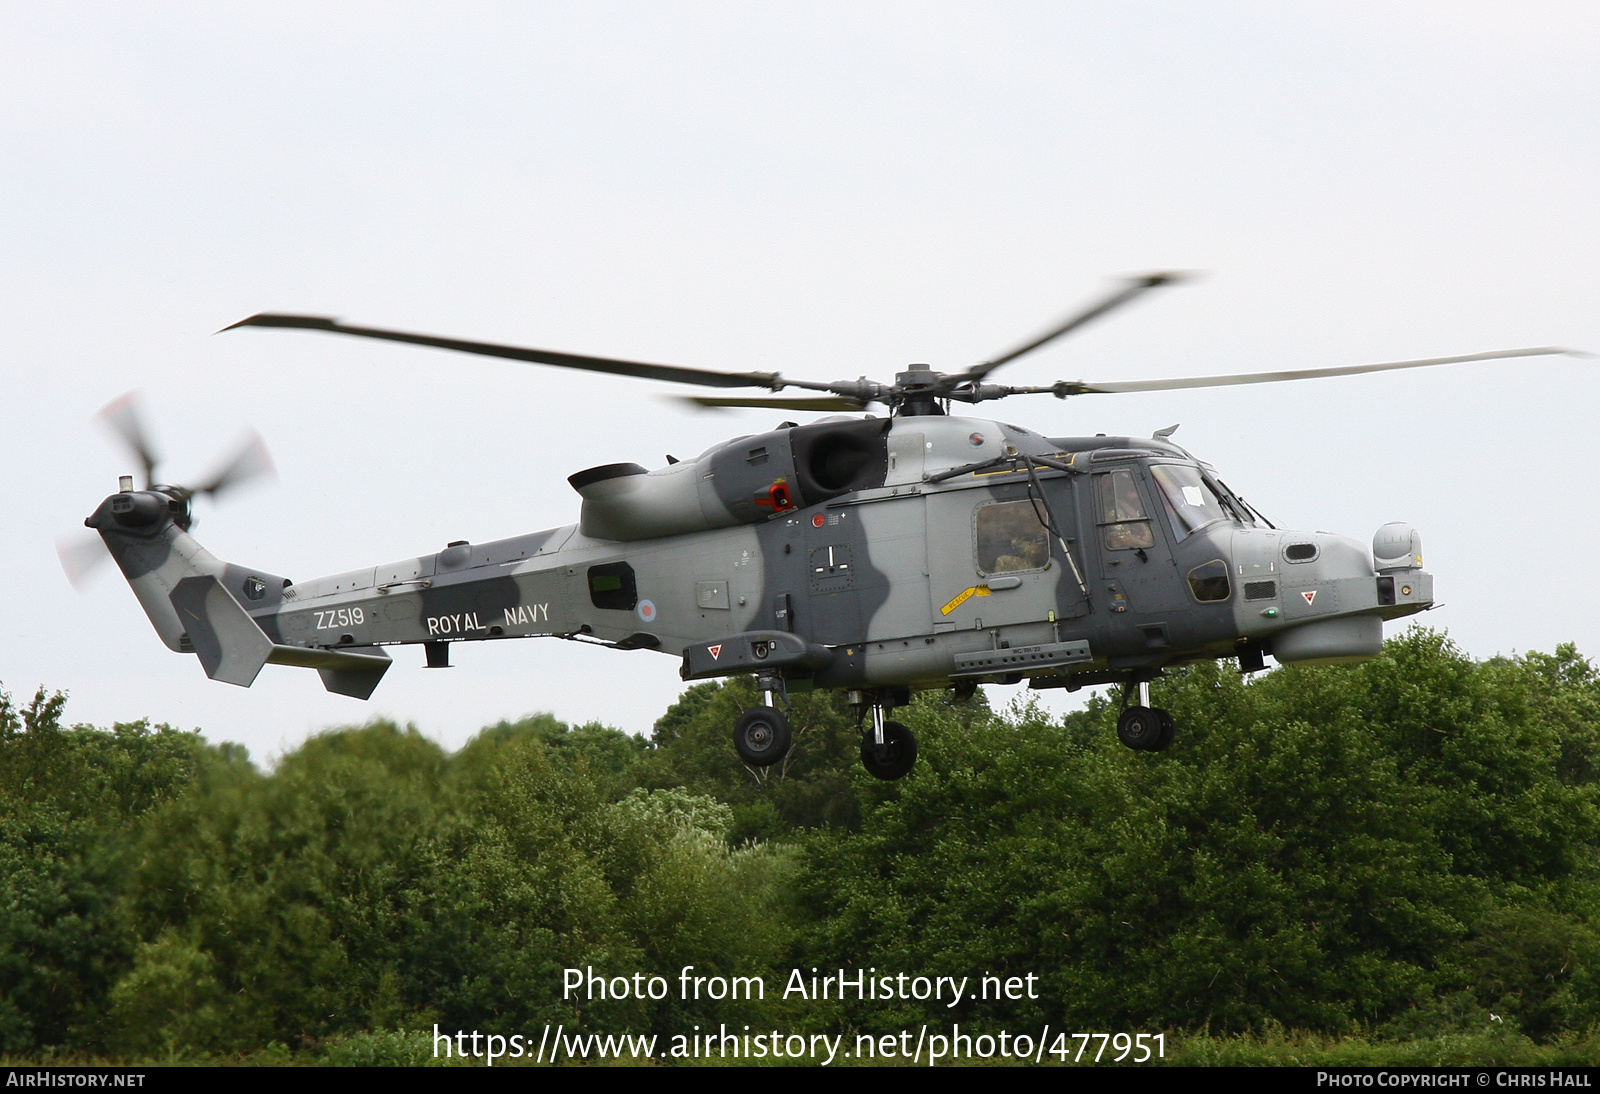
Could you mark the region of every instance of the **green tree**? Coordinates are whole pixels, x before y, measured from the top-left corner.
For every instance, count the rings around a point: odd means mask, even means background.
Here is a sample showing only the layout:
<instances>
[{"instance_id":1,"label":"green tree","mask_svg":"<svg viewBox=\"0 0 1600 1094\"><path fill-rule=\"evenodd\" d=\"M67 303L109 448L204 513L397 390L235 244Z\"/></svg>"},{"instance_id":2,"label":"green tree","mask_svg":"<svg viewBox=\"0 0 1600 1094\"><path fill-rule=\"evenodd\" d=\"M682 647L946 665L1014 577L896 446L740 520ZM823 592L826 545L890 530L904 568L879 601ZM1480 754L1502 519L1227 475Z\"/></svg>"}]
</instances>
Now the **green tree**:
<instances>
[{"instance_id":1,"label":"green tree","mask_svg":"<svg viewBox=\"0 0 1600 1094\"><path fill-rule=\"evenodd\" d=\"M812 924L797 962L962 975L1038 973L1043 999L974 1005L964 1016L1059 1022L1076 1028L1163 1027L1253 1030L1272 1024L1334 1031L1401 1018L1461 990L1504 1009L1540 1036L1594 1020L1581 985L1593 983L1595 904L1595 673L1572 652L1474 664L1439 635L1414 629L1365 666L1283 668L1246 682L1222 665L1201 664L1158 683L1156 701L1175 713L1181 733L1171 752L1152 755L1122 749L1112 734L1117 709L1100 698L1056 725L1029 708L959 727L938 700L921 700L907 718L922 742L917 771L898 784L860 783L866 812L859 833L819 832L808 841L803 890ZM838 1021L884 1025L964 1015L915 1005L896 1010L841 1008Z\"/></svg>"},{"instance_id":2,"label":"green tree","mask_svg":"<svg viewBox=\"0 0 1600 1094\"><path fill-rule=\"evenodd\" d=\"M179 793L198 766L225 753L207 748L197 735L141 722L116 725L111 731L60 725L66 696L41 690L20 710L0 691L0 1051L16 1053L76 1043L96 1044L108 987L132 959L135 940L116 909L129 869L128 834L148 811Z\"/></svg>"},{"instance_id":3,"label":"green tree","mask_svg":"<svg viewBox=\"0 0 1600 1094\"><path fill-rule=\"evenodd\" d=\"M129 913L145 944L132 971L117 987L113 1016L123 1048L153 1050L180 1042L199 1050L230 1049L321 1037L352 1024L359 1028L395 1019L404 1006L394 990L392 968L401 955L406 895L428 885L433 837L442 806L439 789L447 764L442 750L416 733L381 724L315 737L284 759L270 777L242 763L202 771L191 793L156 813L145 827L128 900ZM210 1022L197 1019L192 996L173 986L185 973L214 981Z\"/></svg>"},{"instance_id":4,"label":"green tree","mask_svg":"<svg viewBox=\"0 0 1600 1094\"><path fill-rule=\"evenodd\" d=\"M533 724L497 726L451 757L413 731L382 723L313 737L266 776L246 766L204 771L189 794L157 812L146 826L127 907L143 943L110 995L118 1045L128 1051L238 1051L271 1043L308 1044L361 1029L428 1027L524 1032L548 1021L572 1028L668 1028L681 1018L709 1017L718 1004L582 998L565 993L563 970L592 968L607 978L639 972L673 977L687 964L707 975L762 975L788 941L780 894L791 870L789 856L762 847L728 847L729 807L679 789L621 793L630 745L599 729L577 732L537 719Z\"/></svg>"},{"instance_id":5,"label":"green tree","mask_svg":"<svg viewBox=\"0 0 1600 1094\"><path fill-rule=\"evenodd\" d=\"M588 776L599 783L608 796L620 796L635 786L638 775L635 767L650 753L650 743L641 737L595 722L572 726L562 722L549 713L538 713L513 721L502 721L486 728L473 738L454 761L456 767L490 763L498 748L526 737L537 739L544 745L555 763L570 770L581 765Z\"/></svg>"}]
</instances>

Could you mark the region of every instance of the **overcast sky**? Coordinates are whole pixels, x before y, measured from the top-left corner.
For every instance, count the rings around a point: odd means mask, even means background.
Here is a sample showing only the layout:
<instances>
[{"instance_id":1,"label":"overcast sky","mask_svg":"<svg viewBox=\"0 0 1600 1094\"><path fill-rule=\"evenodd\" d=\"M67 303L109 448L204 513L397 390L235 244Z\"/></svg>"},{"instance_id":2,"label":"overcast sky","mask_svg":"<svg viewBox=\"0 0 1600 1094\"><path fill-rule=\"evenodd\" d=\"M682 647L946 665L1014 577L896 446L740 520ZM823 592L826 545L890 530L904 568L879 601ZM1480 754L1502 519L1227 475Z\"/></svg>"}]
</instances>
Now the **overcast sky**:
<instances>
[{"instance_id":1,"label":"overcast sky","mask_svg":"<svg viewBox=\"0 0 1600 1094\"><path fill-rule=\"evenodd\" d=\"M267 760L321 727L391 715L454 747L484 723L537 710L644 731L681 689L674 658L535 640L457 647L450 672L421 672L422 651L407 647L369 704L325 693L313 672L269 666L250 691L208 681L194 658L166 652L114 570L79 595L63 579L53 548L134 465L91 417L122 391L141 389L172 480L194 480L251 425L268 439L280 478L201 512L196 534L216 555L300 579L576 521L580 501L565 476L594 464L692 455L729 436L773 427L779 414L687 412L659 385L291 331L213 331L259 310L302 311L443 334L721 369L883 380L912 360L958 369L1007 347L1129 272L1171 267L1207 271L1197 284L1161 292L1008 370L1006 383L1107 380L1334 365L1552 344L1600 350L1600 9L1583 4L798 4L0 4L0 352L10 513L0 544L0 683L19 696L42 684L71 691L68 718L100 724L146 716L242 743ZM1254 388L1007 402L998 415L1046 434L1149 433L1165 425L1278 524L1369 537L1386 520L1419 526L1443 607L1424 618L1478 658L1571 642L1600 655L1600 542L1593 448L1600 362L1546 358Z\"/></svg>"}]
</instances>

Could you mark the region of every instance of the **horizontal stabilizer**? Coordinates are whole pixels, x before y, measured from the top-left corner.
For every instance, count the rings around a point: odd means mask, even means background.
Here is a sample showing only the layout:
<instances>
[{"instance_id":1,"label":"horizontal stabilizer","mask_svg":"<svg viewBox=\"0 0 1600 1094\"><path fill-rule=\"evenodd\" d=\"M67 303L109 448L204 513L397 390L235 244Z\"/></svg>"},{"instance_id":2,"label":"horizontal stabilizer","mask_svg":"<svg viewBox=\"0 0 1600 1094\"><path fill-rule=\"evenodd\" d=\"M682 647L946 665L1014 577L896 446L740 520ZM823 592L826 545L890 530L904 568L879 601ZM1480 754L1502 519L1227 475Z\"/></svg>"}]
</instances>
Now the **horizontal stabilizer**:
<instances>
[{"instance_id":1,"label":"horizontal stabilizer","mask_svg":"<svg viewBox=\"0 0 1600 1094\"><path fill-rule=\"evenodd\" d=\"M209 678L246 687L251 685L265 663L317 668L328 691L367 700L392 663L387 654L372 646L361 652L275 645L215 576L190 576L179 581L169 597Z\"/></svg>"},{"instance_id":2,"label":"horizontal stabilizer","mask_svg":"<svg viewBox=\"0 0 1600 1094\"><path fill-rule=\"evenodd\" d=\"M370 671L377 667L381 673L391 662L387 654L374 647L367 647L360 652L349 652L341 650L274 645L267 663L314 668L320 670L354 672Z\"/></svg>"}]
</instances>

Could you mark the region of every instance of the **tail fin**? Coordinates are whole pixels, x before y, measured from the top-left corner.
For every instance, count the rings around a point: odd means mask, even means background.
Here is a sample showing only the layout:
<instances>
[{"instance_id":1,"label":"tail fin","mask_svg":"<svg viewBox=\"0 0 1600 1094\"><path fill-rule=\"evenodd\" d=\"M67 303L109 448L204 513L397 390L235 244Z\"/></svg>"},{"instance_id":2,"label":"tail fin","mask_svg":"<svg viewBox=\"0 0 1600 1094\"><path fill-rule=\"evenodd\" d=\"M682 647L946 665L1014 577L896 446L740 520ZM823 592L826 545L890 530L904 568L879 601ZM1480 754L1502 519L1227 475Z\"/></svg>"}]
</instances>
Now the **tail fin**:
<instances>
[{"instance_id":1,"label":"tail fin","mask_svg":"<svg viewBox=\"0 0 1600 1094\"><path fill-rule=\"evenodd\" d=\"M199 660L210 678L245 687L250 686L271 654L274 644L227 591L215 575L183 577L169 595L169 599Z\"/></svg>"},{"instance_id":2,"label":"tail fin","mask_svg":"<svg viewBox=\"0 0 1600 1094\"><path fill-rule=\"evenodd\" d=\"M155 491L112 494L85 523L99 532L165 644L176 652L195 653L210 678L241 686L250 687L264 664L271 663L317 668L328 691L368 699L392 661L378 648L361 652L294 647L275 643L239 601L240 593L263 608L277 607L282 598L283 579L225 563L213 556L173 518L186 515L187 500Z\"/></svg>"}]
</instances>

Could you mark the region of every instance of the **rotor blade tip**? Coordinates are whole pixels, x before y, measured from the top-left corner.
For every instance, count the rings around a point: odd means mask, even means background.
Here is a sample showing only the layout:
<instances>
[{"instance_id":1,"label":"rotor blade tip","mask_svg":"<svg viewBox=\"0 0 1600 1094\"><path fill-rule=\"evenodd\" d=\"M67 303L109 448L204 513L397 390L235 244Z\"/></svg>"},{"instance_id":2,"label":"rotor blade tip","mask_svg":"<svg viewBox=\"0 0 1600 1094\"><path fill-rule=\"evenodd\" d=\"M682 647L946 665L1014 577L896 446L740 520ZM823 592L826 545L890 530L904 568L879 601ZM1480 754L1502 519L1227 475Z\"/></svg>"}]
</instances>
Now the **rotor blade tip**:
<instances>
[{"instance_id":1,"label":"rotor blade tip","mask_svg":"<svg viewBox=\"0 0 1600 1094\"><path fill-rule=\"evenodd\" d=\"M677 406L689 408L698 411L720 413L730 408L692 396L661 394L657 397Z\"/></svg>"},{"instance_id":2,"label":"rotor blade tip","mask_svg":"<svg viewBox=\"0 0 1600 1094\"><path fill-rule=\"evenodd\" d=\"M132 389L112 400L98 410L95 416L102 419L107 419L124 410L137 401L139 394L138 389Z\"/></svg>"},{"instance_id":3,"label":"rotor blade tip","mask_svg":"<svg viewBox=\"0 0 1600 1094\"><path fill-rule=\"evenodd\" d=\"M221 329L219 333L245 326L282 327L329 330L337 330L337 320L333 317L286 314L276 313L258 313Z\"/></svg>"},{"instance_id":4,"label":"rotor blade tip","mask_svg":"<svg viewBox=\"0 0 1600 1094\"><path fill-rule=\"evenodd\" d=\"M1190 270L1164 270L1152 272L1134 280L1144 283L1150 287L1156 287L1164 285L1174 285L1198 279L1203 275L1200 271Z\"/></svg>"}]
</instances>

